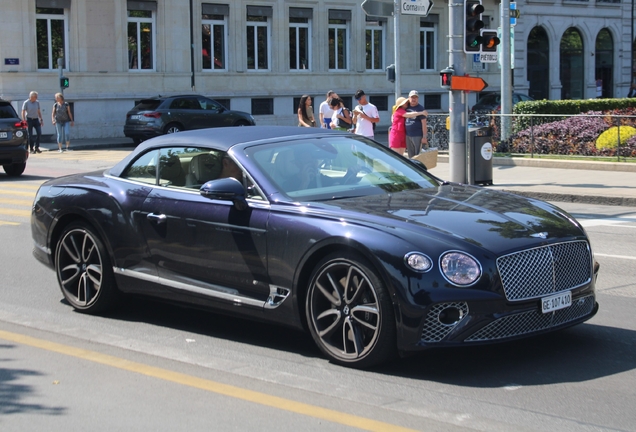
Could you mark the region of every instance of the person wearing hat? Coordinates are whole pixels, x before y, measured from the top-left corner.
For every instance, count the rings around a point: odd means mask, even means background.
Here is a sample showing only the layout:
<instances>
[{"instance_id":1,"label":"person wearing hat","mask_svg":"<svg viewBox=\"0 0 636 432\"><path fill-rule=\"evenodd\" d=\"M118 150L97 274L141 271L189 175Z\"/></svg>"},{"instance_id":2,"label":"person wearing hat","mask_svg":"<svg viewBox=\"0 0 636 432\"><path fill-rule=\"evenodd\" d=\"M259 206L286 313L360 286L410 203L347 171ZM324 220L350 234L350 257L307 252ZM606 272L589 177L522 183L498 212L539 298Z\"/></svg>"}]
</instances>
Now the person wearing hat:
<instances>
[{"instance_id":1,"label":"person wearing hat","mask_svg":"<svg viewBox=\"0 0 636 432\"><path fill-rule=\"evenodd\" d=\"M374 124L379 122L379 114L376 106L368 102L365 92L362 90L357 90L354 96L358 103L358 105L354 108L352 120L355 125L355 134L362 135L370 138L374 138Z\"/></svg>"},{"instance_id":2,"label":"person wearing hat","mask_svg":"<svg viewBox=\"0 0 636 432\"><path fill-rule=\"evenodd\" d=\"M409 99L400 96L396 101L395 110L392 116L392 125L389 134L389 147L398 153L403 155L406 149L406 138L405 121L409 118L414 118L422 115L422 112L407 112L407 108L409 105Z\"/></svg>"},{"instance_id":3,"label":"person wearing hat","mask_svg":"<svg viewBox=\"0 0 636 432\"><path fill-rule=\"evenodd\" d=\"M405 121L406 137L406 147L409 158L412 158L420 153L423 145L427 148L428 146L427 135L427 112L421 104L419 104L419 93L415 90L410 91L408 100L409 104L406 109L407 112L418 112L422 114L414 117L407 117Z\"/></svg>"}]
</instances>

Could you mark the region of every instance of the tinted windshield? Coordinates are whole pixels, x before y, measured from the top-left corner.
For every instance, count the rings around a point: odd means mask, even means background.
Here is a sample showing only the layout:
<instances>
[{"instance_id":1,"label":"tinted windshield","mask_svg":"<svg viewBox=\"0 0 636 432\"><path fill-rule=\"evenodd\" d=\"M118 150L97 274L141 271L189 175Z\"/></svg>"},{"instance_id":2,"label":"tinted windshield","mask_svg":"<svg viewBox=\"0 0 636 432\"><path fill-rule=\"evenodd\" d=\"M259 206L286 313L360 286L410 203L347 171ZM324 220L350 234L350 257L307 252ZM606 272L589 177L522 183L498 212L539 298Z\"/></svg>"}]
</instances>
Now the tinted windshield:
<instances>
[{"instance_id":1,"label":"tinted windshield","mask_svg":"<svg viewBox=\"0 0 636 432\"><path fill-rule=\"evenodd\" d=\"M438 182L417 165L401 157L387 148L358 136L335 136L331 137L310 138L275 144L263 145L251 147L246 150L247 155L257 163L260 169L274 184L279 192L297 201L317 201L351 197L385 194L408 190L437 187Z\"/></svg>"}]
</instances>

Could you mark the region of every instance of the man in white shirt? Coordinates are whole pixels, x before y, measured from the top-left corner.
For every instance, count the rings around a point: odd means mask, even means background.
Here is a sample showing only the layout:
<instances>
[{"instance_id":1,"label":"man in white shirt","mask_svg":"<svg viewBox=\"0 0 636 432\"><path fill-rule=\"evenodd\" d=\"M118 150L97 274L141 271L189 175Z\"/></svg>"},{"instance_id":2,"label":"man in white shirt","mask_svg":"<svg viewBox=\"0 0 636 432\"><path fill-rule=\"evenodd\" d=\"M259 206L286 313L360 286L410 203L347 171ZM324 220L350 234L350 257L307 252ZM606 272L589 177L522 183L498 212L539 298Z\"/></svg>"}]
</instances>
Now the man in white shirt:
<instances>
[{"instance_id":1,"label":"man in white shirt","mask_svg":"<svg viewBox=\"0 0 636 432\"><path fill-rule=\"evenodd\" d=\"M332 98L338 98L338 96L333 90L329 90L326 96L326 100L321 103L319 107L320 124L322 128L331 129L330 123L331 125L332 118L334 111L331 109L330 102Z\"/></svg>"},{"instance_id":2,"label":"man in white shirt","mask_svg":"<svg viewBox=\"0 0 636 432\"><path fill-rule=\"evenodd\" d=\"M374 136L374 124L379 122L379 114L376 106L368 102L366 95L363 90L358 90L355 94L354 98L358 101L358 105L354 108L352 121L355 125L355 133L366 137L373 138Z\"/></svg>"}]
</instances>

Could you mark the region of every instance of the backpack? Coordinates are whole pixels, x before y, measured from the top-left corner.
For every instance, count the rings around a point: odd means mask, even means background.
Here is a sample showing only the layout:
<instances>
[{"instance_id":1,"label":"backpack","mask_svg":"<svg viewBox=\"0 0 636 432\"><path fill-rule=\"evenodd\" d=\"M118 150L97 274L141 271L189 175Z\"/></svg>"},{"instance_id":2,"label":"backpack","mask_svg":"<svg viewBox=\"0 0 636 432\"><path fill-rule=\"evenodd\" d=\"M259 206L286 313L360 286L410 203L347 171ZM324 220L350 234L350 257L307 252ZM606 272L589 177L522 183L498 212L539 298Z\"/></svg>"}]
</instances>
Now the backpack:
<instances>
[{"instance_id":1,"label":"backpack","mask_svg":"<svg viewBox=\"0 0 636 432\"><path fill-rule=\"evenodd\" d=\"M55 117L56 123L65 123L70 121L70 118L68 114L68 103L64 102L61 106L57 102L54 106L55 112Z\"/></svg>"}]
</instances>

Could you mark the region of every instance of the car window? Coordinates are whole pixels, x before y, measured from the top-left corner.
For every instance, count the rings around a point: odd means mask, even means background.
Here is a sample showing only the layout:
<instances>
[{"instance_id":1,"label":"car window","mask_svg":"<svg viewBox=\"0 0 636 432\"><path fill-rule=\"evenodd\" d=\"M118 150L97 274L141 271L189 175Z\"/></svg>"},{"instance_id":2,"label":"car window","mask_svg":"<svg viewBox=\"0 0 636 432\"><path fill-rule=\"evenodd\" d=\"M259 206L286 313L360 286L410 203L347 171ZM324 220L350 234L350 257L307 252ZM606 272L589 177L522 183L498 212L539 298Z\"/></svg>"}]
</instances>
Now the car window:
<instances>
[{"instance_id":1,"label":"car window","mask_svg":"<svg viewBox=\"0 0 636 432\"><path fill-rule=\"evenodd\" d=\"M15 111L11 105L7 103L2 103L4 104L0 104L0 118L18 118L18 117Z\"/></svg>"},{"instance_id":2,"label":"car window","mask_svg":"<svg viewBox=\"0 0 636 432\"><path fill-rule=\"evenodd\" d=\"M528 96L524 95L519 95L519 96L522 102L523 101L533 101L533 99Z\"/></svg>"},{"instance_id":3,"label":"car window","mask_svg":"<svg viewBox=\"0 0 636 432\"><path fill-rule=\"evenodd\" d=\"M252 158L280 192L293 199L305 201L316 201L350 197L382 194L437 186L437 182L412 163L398 156L395 152L362 138L336 136L336 137L311 139L285 143L255 146L247 149L248 157Z\"/></svg>"},{"instance_id":4,"label":"car window","mask_svg":"<svg viewBox=\"0 0 636 432\"><path fill-rule=\"evenodd\" d=\"M170 109L195 109L197 110L202 108L195 98L178 98L173 100L170 106Z\"/></svg>"},{"instance_id":5,"label":"car window","mask_svg":"<svg viewBox=\"0 0 636 432\"><path fill-rule=\"evenodd\" d=\"M201 109L208 111L215 112L219 112L222 110L222 106L217 102L207 98L201 97L197 99L200 105Z\"/></svg>"},{"instance_id":6,"label":"car window","mask_svg":"<svg viewBox=\"0 0 636 432\"><path fill-rule=\"evenodd\" d=\"M126 179L154 185L156 184L156 170L158 153L155 149L142 155L133 162L124 172L121 177Z\"/></svg>"},{"instance_id":7,"label":"car window","mask_svg":"<svg viewBox=\"0 0 636 432\"><path fill-rule=\"evenodd\" d=\"M154 111L160 105L161 101L160 100L156 100L152 99L154 100L143 100L138 104L135 107L136 110L141 111Z\"/></svg>"}]
</instances>

